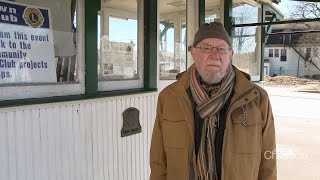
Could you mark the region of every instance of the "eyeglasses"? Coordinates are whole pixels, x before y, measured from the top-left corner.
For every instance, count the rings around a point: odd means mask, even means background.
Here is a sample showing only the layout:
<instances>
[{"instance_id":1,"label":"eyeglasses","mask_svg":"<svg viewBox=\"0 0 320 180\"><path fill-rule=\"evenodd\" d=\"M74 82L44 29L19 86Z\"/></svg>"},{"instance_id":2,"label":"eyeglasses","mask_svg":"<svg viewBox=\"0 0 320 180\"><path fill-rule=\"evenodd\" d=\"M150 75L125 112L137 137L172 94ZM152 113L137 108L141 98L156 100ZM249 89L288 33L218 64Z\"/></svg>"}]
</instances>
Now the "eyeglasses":
<instances>
[{"instance_id":1,"label":"eyeglasses","mask_svg":"<svg viewBox=\"0 0 320 180\"><path fill-rule=\"evenodd\" d=\"M193 47L195 48L199 48L202 53L210 53L214 50L212 49L216 49L216 51L220 54L225 54L227 53L232 49L228 46L223 45L215 47L210 45L202 45L204 46Z\"/></svg>"}]
</instances>

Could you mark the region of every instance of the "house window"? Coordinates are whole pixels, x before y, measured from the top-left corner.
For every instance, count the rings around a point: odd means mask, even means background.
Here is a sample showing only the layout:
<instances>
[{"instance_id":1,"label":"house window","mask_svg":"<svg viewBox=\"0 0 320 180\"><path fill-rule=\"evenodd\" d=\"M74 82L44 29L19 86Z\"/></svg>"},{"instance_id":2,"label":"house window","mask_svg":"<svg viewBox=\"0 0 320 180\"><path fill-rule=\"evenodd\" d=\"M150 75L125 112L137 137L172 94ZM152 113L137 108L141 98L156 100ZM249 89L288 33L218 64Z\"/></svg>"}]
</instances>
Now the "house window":
<instances>
[{"instance_id":1,"label":"house window","mask_svg":"<svg viewBox=\"0 0 320 180\"><path fill-rule=\"evenodd\" d=\"M311 48L306 48L306 60L309 60L311 56Z\"/></svg>"},{"instance_id":2,"label":"house window","mask_svg":"<svg viewBox=\"0 0 320 180\"><path fill-rule=\"evenodd\" d=\"M281 49L281 56L280 61L286 61L287 60L287 56L286 49Z\"/></svg>"},{"instance_id":3,"label":"house window","mask_svg":"<svg viewBox=\"0 0 320 180\"><path fill-rule=\"evenodd\" d=\"M317 58L319 55L319 49L318 48L314 48L313 51L313 57Z\"/></svg>"},{"instance_id":4,"label":"house window","mask_svg":"<svg viewBox=\"0 0 320 180\"><path fill-rule=\"evenodd\" d=\"M269 57L273 57L273 49L269 49Z\"/></svg>"},{"instance_id":5,"label":"house window","mask_svg":"<svg viewBox=\"0 0 320 180\"><path fill-rule=\"evenodd\" d=\"M279 57L279 49L275 49L275 57Z\"/></svg>"}]
</instances>

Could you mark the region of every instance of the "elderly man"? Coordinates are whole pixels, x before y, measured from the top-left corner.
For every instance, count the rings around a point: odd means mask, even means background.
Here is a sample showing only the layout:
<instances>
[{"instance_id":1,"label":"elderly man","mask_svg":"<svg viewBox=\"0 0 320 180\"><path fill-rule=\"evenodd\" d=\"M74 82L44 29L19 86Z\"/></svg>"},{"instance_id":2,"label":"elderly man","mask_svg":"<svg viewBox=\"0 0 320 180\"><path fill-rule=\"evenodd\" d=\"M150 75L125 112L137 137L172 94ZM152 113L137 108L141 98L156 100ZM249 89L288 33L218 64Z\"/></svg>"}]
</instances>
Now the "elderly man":
<instances>
[{"instance_id":1,"label":"elderly man","mask_svg":"<svg viewBox=\"0 0 320 180\"><path fill-rule=\"evenodd\" d=\"M164 89L159 95L156 118L152 136L150 162L151 171L150 180L276 180L275 136L274 121L269 99L265 90L250 82L250 76L240 71L230 64L233 53L231 40L221 23L213 23L201 25L194 38L193 46L188 48L193 57L194 63L188 70L180 75L177 81Z\"/></svg>"}]
</instances>

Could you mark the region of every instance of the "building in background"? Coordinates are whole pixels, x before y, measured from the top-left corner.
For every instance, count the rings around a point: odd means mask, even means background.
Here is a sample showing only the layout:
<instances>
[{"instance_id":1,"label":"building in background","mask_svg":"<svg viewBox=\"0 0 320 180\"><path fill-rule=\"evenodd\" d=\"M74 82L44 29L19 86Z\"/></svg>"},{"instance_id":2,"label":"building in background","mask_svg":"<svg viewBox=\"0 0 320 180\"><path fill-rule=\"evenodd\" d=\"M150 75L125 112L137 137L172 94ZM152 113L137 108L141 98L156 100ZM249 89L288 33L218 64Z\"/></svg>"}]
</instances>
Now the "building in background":
<instances>
[{"instance_id":1,"label":"building in background","mask_svg":"<svg viewBox=\"0 0 320 180\"><path fill-rule=\"evenodd\" d=\"M271 76L281 75L303 77L314 78L318 78L320 75L320 22L313 22L311 23L285 24L279 25L274 25L272 28L272 33L268 37L267 42L265 48L265 54L264 59L265 63L270 64L270 67L267 74Z\"/></svg>"}]
</instances>

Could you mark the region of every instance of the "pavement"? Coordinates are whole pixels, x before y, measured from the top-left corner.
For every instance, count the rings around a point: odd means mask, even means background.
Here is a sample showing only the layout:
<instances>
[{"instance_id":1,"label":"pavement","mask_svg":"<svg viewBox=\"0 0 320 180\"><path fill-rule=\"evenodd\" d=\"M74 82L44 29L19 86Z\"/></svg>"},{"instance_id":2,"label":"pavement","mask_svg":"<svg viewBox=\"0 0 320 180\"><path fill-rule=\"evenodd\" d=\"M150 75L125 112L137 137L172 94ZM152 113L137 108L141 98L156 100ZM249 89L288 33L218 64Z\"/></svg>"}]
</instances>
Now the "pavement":
<instances>
[{"instance_id":1,"label":"pavement","mask_svg":"<svg viewBox=\"0 0 320 180\"><path fill-rule=\"evenodd\" d=\"M264 86L269 95L274 115L276 132L277 150L278 180L320 180L320 93L297 92L299 87Z\"/></svg>"}]
</instances>

